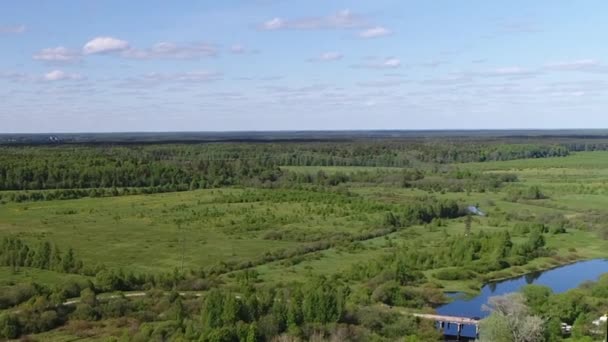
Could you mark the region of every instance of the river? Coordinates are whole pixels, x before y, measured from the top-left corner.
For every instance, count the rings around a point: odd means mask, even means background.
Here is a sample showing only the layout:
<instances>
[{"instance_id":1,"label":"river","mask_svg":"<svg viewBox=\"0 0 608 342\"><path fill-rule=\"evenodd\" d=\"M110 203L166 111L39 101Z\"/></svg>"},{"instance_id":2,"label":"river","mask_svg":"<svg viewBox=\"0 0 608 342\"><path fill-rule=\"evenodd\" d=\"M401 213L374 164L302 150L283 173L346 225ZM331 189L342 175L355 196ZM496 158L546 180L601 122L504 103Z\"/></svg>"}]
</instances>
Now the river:
<instances>
[{"instance_id":1,"label":"river","mask_svg":"<svg viewBox=\"0 0 608 342\"><path fill-rule=\"evenodd\" d=\"M570 289L578 287L582 282L597 280L599 276L604 273L608 273L608 259L594 259L561 266L550 270L535 272L522 276L501 281L487 284L482 288L480 294L474 297L467 298L459 293L449 295L455 299L451 302L436 309L439 314L468 317L478 317L483 318L489 314L482 310L482 305L487 303L489 297L495 296L517 291L522 287L528 284L535 284L548 286L556 293L564 292ZM463 329L462 336L475 337L475 327L466 326ZM450 327L450 329L446 329L446 334L456 334L456 327Z\"/></svg>"}]
</instances>

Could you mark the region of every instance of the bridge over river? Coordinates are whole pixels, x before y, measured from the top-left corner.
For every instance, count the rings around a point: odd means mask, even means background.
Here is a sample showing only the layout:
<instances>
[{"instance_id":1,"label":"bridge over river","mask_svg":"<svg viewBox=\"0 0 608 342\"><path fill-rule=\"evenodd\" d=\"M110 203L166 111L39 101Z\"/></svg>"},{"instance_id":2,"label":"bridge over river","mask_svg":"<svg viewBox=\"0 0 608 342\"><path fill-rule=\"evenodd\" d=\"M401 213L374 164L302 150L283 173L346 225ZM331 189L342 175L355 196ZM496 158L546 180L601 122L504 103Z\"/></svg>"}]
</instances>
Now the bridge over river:
<instances>
[{"instance_id":1,"label":"bridge over river","mask_svg":"<svg viewBox=\"0 0 608 342\"><path fill-rule=\"evenodd\" d=\"M432 314L412 313L413 316L418 317L422 319L432 320L438 323L440 329L449 328L452 324L456 326L457 330L457 338L459 338L462 331L462 327L465 325L470 325L475 326L475 332L477 337L479 333L479 320L474 318L454 316L440 315Z\"/></svg>"},{"instance_id":2,"label":"bridge over river","mask_svg":"<svg viewBox=\"0 0 608 342\"><path fill-rule=\"evenodd\" d=\"M439 328L444 331L452 326L456 327L456 338L460 339L463 327L466 326L471 326L475 327L475 337L478 337L479 333L479 318L475 317L476 318L438 314L418 313L412 312L398 307L394 307L382 304L381 306L390 311L398 312L403 315L410 315L422 319L435 321Z\"/></svg>"}]
</instances>

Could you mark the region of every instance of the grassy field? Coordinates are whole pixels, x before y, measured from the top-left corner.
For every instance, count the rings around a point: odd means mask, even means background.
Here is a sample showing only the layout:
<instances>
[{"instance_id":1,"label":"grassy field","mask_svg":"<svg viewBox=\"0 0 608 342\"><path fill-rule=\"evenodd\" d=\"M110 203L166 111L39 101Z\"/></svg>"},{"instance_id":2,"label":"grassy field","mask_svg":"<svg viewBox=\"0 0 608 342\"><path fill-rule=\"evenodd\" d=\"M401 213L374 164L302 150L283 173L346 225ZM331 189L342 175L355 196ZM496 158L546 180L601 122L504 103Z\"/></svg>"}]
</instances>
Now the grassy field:
<instances>
[{"instance_id":1,"label":"grassy field","mask_svg":"<svg viewBox=\"0 0 608 342\"><path fill-rule=\"evenodd\" d=\"M311 284L320 275L337 278L334 283L347 283L357 305L373 305L377 300L375 295L395 282L395 259L413 250L415 257L424 250L440 256L450 241L461 240L467 230L466 217L436 219L425 224L389 226L386 213L402 214L417 205L430 206L449 200L459 203L462 208L474 204L488 215L472 217L471 232L499 236L498 232L508 231L513 245L523 246L533 234L517 230L531 223L567 220L566 233L544 232L545 254L510 267L481 271L473 263L445 264L446 259L431 267L424 266L420 283L400 285L406 291L426 291L434 306L446 300L440 292L463 292L473 295L487 282L516 276L584 259L608 257L608 229L604 226L608 216L608 152L587 152L560 158L531 159L496 162L424 166L425 182L407 184L400 178L416 172L399 168L349 167L287 167L283 168L313 181L271 187L232 187L141 195L21 202L1 202L0 207L0 237L18 237L34 246L43 241L53 242L62 252L72 247L79 260L89 267L100 266L143 274L171 274L177 268L206 271L192 274L210 284L236 291L240 288L244 269L255 271L255 283L261 287L280 288L296 283ZM102 341L138 331L142 322L124 317L98 321L72 320L57 329L33 336L39 340L73 341ZM70 283L100 282L103 278L24 267L13 268L0 266L0 288L34 281L52 288L70 287ZM467 188L468 181L483 184L492 174L515 174L518 181L502 183L499 187ZM348 174L337 184L324 183L319 171L327 175ZM456 271L473 276L448 280L440 275ZM117 290L100 290L100 299L116 296ZM535 187L543 194L537 198L523 196ZM457 179L458 171L471 170L470 178ZM205 295L207 287L184 289ZM451 184L465 184L460 192L450 188ZM410 310L421 310L415 303L403 304ZM161 297L177 282L159 292ZM140 293L148 288L123 290ZM362 265L366 273L358 279Z\"/></svg>"},{"instance_id":2,"label":"grassy field","mask_svg":"<svg viewBox=\"0 0 608 342\"><path fill-rule=\"evenodd\" d=\"M21 268L16 270L12 270L8 267L2 266L0 269L0 286L4 286L11 285L15 283L20 283L35 282L52 286L61 285L72 280L79 281L88 279L88 277L74 274L65 274L52 271L32 268Z\"/></svg>"},{"instance_id":3,"label":"grassy field","mask_svg":"<svg viewBox=\"0 0 608 342\"><path fill-rule=\"evenodd\" d=\"M379 228L386 209L396 208L428 193L422 190L378 185L349 184L350 193L281 189L238 189L204 190L161 194L25 203L10 203L0 206L0 236L15 234L29 241L51 240L61 248L72 247L85 263L91 265L100 264L143 271L169 271L180 265L183 254L185 267L191 268L206 267L224 261L242 262L261 257L268 252L286 250L336 237L350 237ZM591 212L602 213L608 205L608 196L597 190L587 193L581 189L594 184L603 185L608 163L608 152L577 153L569 157L457 165L458 168L481 169L487 172L511 172L517 174L521 181L494 192L432 193L437 197L478 205L490 215L475 220L474 229L492 231L510 228L514 223L507 221L497 224L492 220L498 215L536 216L559 213L575 219ZM423 226L412 227L389 235L321 250L301 256L295 264L279 260L255 267L264 281L297 281L316 274L334 274L346 271L355 264L389 253L402 243L416 241L424 246L463 232L464 224L462 219L444 221L444 226L433 230ZM574 249L579 259L608 255L608 243L598 238L595 232L572 230L563 235L549 236L547 244L565 255ZM550 198L543 200L513 202L505 199L509 188L523 188L537 184ZM0 270L4 282L31 278L50 283L55 282L53 272L23 271L13 275L7 270ZM298 167L299 172L353 172L374 168L338 167ZM448 289L468 290L480 284L444 282ZM549 267L552 263L540 260L533 265L537 268ZM513 274L523 271L517 268Z\"/></svg>"},{"instance_id":4,"label":"grassy field","mask_svg":"<svg viewBox=\"0 0 608 342\"><path fill-rule=\"evenodd\" d=\"M300 243L326 238L338 233L355 233L367 229L375 213L362 215L356 212L353 205L333 204L324 200L308 203L299 203L296 198L308 195L300 191L278 190L272 193L272 199L266 202L253 199L248 203L237 203L245 192L266 197L272 190L253 190L223 189L153 195L27 203L10 203L0 207L0 235L16 234L28 240L50 240L64 248L73 247L86 263L102 263L112 267L135 267L142 270L171 270L181 263L182 250L187 267L207 266L221 261L246 260L272 250L290 248ZM269 231L285 233L280 240L265 237Z\"/></svg>"}]
</instances>

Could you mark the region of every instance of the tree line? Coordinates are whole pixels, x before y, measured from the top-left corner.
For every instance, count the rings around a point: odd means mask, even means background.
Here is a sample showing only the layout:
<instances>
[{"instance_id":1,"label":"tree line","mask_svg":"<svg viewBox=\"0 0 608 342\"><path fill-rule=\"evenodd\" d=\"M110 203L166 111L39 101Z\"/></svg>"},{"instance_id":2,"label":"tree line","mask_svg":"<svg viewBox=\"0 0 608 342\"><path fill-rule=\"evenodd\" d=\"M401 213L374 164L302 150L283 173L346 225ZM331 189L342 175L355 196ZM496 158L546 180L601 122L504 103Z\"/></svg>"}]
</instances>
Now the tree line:
<instances>
[{"instance_id":1,"label":"tree line","mask_svg":"<svg viewBox=\"0 0 608 342\"><path fill-rule=\"evenodd\" d=\"M424 142L418 141L383 140L377 141L239 144L239 143L166 145L80 146L0 147L0 190L38 190L124 188L151 188L192 189L239 185L254 185L277 181L283 175L280 166L363 166L410 167L417 162L444 163L552 157L568 155L569 150L563 146L545 143L541 144L506 143L493 141L475 142L460 141L454 145L439 141ZM333 185L345 181L338 176L328 176L319 174L314 181ZM420 179L411 174L408 180Z\"/></svg>"}]
</instances>

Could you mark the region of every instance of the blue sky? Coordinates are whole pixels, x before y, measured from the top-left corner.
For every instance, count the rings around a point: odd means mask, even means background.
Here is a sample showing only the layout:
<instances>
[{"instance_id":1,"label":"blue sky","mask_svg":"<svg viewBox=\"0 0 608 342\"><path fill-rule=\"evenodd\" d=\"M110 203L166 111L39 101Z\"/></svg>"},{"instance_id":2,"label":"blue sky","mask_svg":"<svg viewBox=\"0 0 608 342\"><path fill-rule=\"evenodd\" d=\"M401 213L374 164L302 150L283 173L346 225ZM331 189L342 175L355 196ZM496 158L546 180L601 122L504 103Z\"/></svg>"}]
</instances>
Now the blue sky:
<instances>
[{"instance_id":1,"label":"blue sky","mask_svg":"<svg viewBox=\"0 0 608 342\"><path fill-rule=\"evenodd\" d=\"M464 1L339 1L323 0L291 1L269 0L231 1L4 1L0 5L0 132L210 131L245 130L554 128L608 128L608 45L606 41L608 4L605 0L571 1L560 0Z\"/></svg>"}]
</instances>

